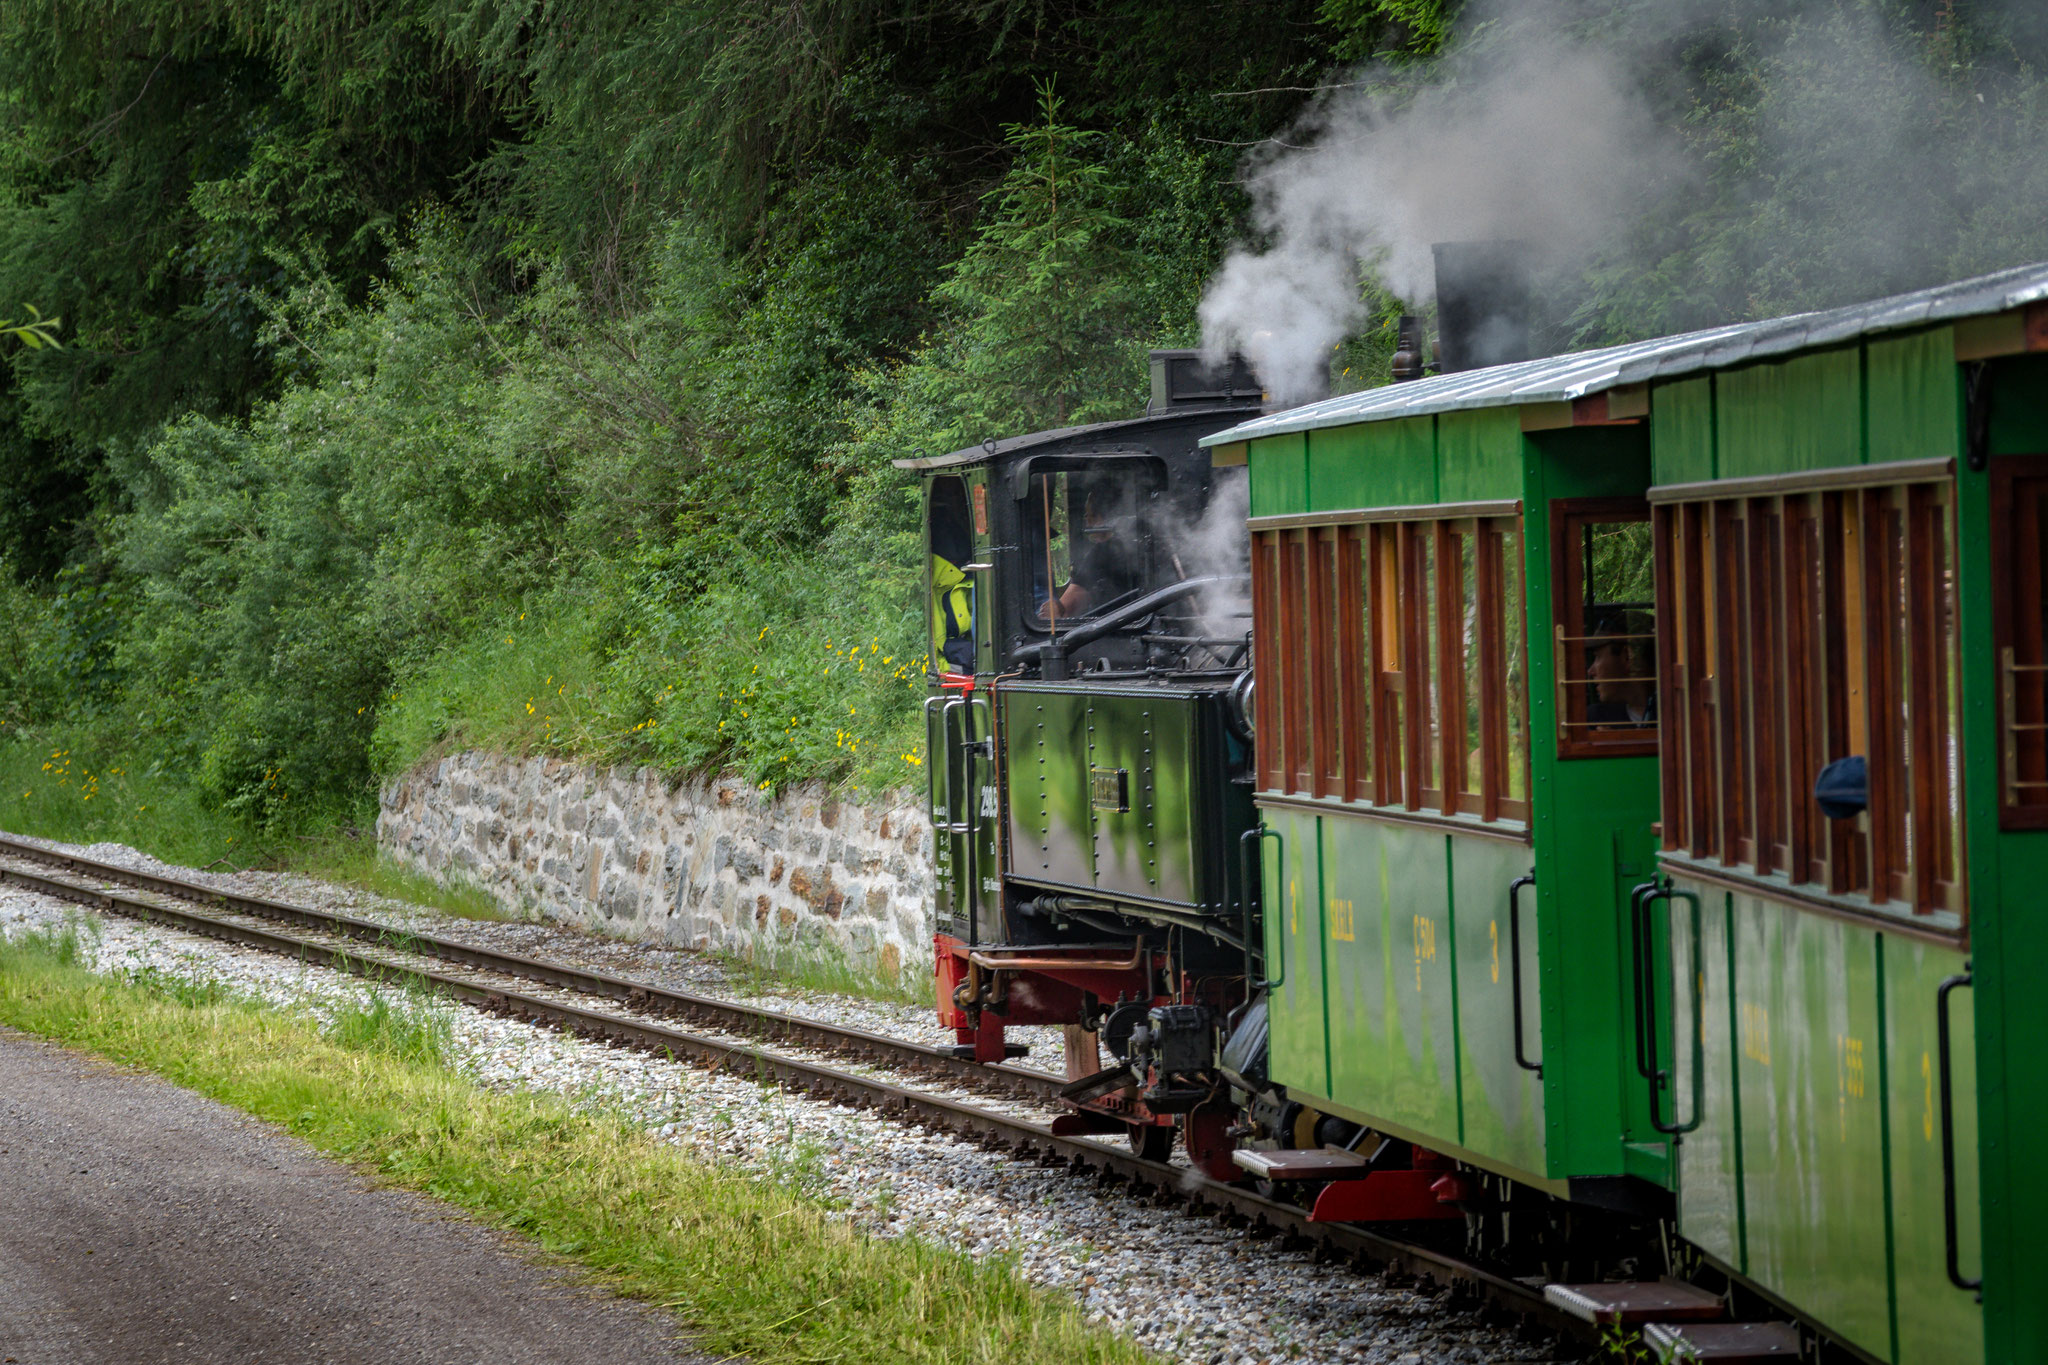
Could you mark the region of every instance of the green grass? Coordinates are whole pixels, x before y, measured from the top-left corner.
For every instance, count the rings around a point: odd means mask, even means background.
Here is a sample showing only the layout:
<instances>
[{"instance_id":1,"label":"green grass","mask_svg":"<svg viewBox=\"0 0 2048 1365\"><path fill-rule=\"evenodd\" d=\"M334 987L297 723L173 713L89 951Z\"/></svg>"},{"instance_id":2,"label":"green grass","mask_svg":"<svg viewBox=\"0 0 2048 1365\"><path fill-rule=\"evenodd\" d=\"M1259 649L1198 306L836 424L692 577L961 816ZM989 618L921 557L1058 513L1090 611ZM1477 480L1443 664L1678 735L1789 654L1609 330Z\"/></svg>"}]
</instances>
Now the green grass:
<instances>
[{"instance_id":1,"label":"green grass","mask_svg":"<svg viewBox=\"0 0 2048 1365\"><path fill-rule=\"evenodd\" d=\"M357 826L337 817L319 822L312 833L271 833L202 804L190 784L176 775L146 768L138 773L117 755L99 752L93 740L74 733L31 733L15 729L0 731L0 830L71 843L118 842L177 865L224 870L254 869L289 871L358 887L381 896L468 919L513 919L484 888L460 881L445 883L386 856Z\"/></svg>"},{"instance_id":2,"label":"green grass","mask_svg":"<svg viewBox=\"0 0 2048 1365\"><path fill-rule=\"evenodd\" d=\"M284 841L266 839L246 823L204 806L183 774L146 765L139 771L125 757L74 731L30 731L10 726L0 730L0 830L74 843L117 842L138 848L166 861L196 868L223 863L243 868L274 856L272 849Z\"/></svg>"},{"instance_id":3,"label":"green grass","mask_svg":"<svg viewBox=\"0 0 2048 1365\"><path fill-rule=\"evenodd\" d=\"M890 970L885 964L864 965L855 963L834 949L824 947L766 946L751 954L721 952L715 955L733 987L751 994L775 994L795 990L851 996L881 1002L927 1007L934 1005L933 978L923 958Z\"/></svg>"},{"instance_id":4,"label":"green grass","mask_svg":"<svg viewBox=\"0 0 2048 1365\"><path fill-rule=\"evenodd\" d=\"M431 908L456 917L480 920L512 921L521 917L505 909L485 888L458 877L444 881L396 860L377 847L374 839L352 830L342 830L318 836L303 837L278 853L279 864L283 869L321 879L355 886L380 896L412 905Z\"/></svg>"},{"instance_id":5,"label":"green grass","mask_svg":"<svg viewBox=\"0 0 2048 1365\"><path fill-rule=\"evenodd\" d=\"M440 1062L418 1007L347 1010L324 1030L305 1017L199 991L189 997L92 974L79 966L76 938L59 932L0 945L0 1022L139 1067L269 1121L381 1179L448 1200L489 1224L525 1234L546 1250L578 1261L603 1283L674 1310L704 1351L770 1365L830 1361L994 1365L1004 1362L1122 1365L1151 1359L1134 1345L1087 1323L1071 1299L1027 1286L1010 1263L978 1262L928 1242L871 1238L786 1186L701 1163L615 1119L578 1113L560 1098L482 1090Z\"/></svg>"}]
</instances>

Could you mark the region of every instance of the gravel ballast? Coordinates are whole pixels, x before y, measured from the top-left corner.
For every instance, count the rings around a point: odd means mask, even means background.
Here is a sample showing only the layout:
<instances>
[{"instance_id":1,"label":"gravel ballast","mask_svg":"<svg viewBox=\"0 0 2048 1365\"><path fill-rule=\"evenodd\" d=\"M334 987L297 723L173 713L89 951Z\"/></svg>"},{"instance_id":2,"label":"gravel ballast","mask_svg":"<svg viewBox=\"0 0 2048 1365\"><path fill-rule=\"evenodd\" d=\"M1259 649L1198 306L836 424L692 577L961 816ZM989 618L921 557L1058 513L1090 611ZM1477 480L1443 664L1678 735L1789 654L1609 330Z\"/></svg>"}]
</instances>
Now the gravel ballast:
<instances>
[{"instance_id":1,"label":"gravel ballast","mask_svg":"<svg viewBox=\"0 0 2048 1365\"><path fill-rule=\"evenodd\" d=\"M1534 1361L1544 1351L1433 1296L1357 1273L1055 1170L819 1100L466 1009L451 1010L453 1064L483 1085L559 1093L580 1104L617 1112L703 1158L781 1181L831 1203L866 1230L929 1239L978 1257L1011 1257L1027 1280L1075 1293L1089 1312L1169 1359L1205 1362L1331 1361L1389 1363ZM667 987L736 999L920 1042L950 1042L926 1009L817 995L742 996L717 964L669 947L597 939L550 926L461 920L298 876L194 873L117 845L53 846L99 860L601 970ZM121 917L94 917L46 896L0 889L0 933L12 934L85 919L87 960L96 970L211 980L278 1006L324 1013L370 988L322 969ZM1057 1058L1057 1031L1020 1031L1054 1035L1034 1051Z\"/></svg>"}]
</instances>

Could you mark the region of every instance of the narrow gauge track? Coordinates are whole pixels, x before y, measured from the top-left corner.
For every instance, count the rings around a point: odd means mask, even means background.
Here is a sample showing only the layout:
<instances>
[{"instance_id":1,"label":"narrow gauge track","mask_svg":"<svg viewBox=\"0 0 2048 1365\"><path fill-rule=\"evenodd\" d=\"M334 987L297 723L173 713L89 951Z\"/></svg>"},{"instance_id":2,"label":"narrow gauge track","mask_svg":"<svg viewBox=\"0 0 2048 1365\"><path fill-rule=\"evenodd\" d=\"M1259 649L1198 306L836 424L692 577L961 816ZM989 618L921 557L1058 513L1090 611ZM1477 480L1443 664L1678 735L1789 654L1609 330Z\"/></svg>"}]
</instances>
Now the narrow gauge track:
<instances>
[{"instance_id":1,"label":"narrow gauge track","mask_svg":"<svg viewBox=\"0 0 2048 1365\"><path fill-rule=\"evenodd\" d=\"M983 1091L1051 1102L1063 1081L1046 1073L1008 1065L983 1066L934 1047L776 1011L665 988L604 973L488 949L442 937L394 928L377 922L229 891L48 849L0 833L0 858L17 858L188 902L444 961L581 994L613 1000L634 1011L704 1025L744 1038L793 1044L824 1053L881 1062ZM42 889L21 878L0 865L0 880Z\"/></svg>"},{"instance_id":2,"label":"narrow gauge track","mask_svg":"<svg viewBox=\"0 0 2048 1365\"><path fill-rule=\"evenodd\" d=\"M299 936L206 913L207 905L240 917L264 919L616 1002L634 1012L712 1024L728 1034L767 1038L888 1063L916 1073L978 1083L1025 1097L1050 1099L1059 1080L1015 1067L983 1067L928 1046L551 963L100 862L0 835L0 857L44 865L50 874L0 863L0 883L371 979L431 989L470 1006L601 1041L759 1077L820 1098L874 1110L887 1117L972 1138L983 1144L1118 1181L1243 1227L1273 1232L1353 1263L1448 1287L1538 1327L1589 1341L1589 1325L1556 1309L1535 1288L1434 1250L1350 1224L1310 1223L1304 1210L1085 1138L1056 1135L1048 1126L879 1079L729 1041L386 960ZM148 901L113 890L117 885L153 894Z\"/></svg>"}]
</instances>

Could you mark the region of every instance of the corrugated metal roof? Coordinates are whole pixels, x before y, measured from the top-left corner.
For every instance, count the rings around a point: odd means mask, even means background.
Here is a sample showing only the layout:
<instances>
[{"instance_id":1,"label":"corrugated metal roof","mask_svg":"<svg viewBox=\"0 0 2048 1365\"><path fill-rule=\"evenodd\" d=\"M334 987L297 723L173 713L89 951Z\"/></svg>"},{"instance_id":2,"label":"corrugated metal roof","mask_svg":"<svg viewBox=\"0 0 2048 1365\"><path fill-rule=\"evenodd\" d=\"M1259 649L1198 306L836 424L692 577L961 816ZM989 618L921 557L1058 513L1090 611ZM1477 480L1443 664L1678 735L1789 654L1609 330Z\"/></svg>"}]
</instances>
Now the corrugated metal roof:
<instances>
[{"instance_id":1,"label":"corrugated metal roof","mask_svg":"<svg viewBox=\"0 0 2048 1365\"><path fill-rule=\"evenodd\" d=\"M994 439L943 456L892 460L892 465L900 470L927 471L971 465L1041 446L1114 444L1126 440L1138 445L1154 432L1206 417L1226 421L1233 410L1247 410L1244 404L1224 403L1220 404L1190 404L1151 412L1139 417L1028 433L998 440Z\"/></svg>"},{"instance_id":2,"label":"corrugated metal roof","mask_svg":"<svg viewBox=\"0 0 2048 1365\"><path fill-rule=\"evenodd\" d=\"M2048 263L2038 263L1863 304L1717 328L1653 340L1393 384L1269 414L1202 439L1209 446L1297 431L1442 412L1573 400L1621 386L1674 377L1843 342L1866 335L1991 314L2048 299Z\"/></svg>"}]
</instances>

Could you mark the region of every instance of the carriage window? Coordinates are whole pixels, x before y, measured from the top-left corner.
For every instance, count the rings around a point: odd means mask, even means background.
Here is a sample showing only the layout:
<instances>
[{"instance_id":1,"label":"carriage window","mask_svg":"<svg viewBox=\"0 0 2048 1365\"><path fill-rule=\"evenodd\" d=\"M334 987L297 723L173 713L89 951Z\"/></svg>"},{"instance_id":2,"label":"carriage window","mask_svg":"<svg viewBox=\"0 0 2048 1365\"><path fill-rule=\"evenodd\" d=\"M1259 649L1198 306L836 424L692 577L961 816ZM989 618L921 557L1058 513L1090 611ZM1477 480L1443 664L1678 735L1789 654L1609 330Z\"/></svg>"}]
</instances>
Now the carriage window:
<instances>
[{"instance_id":1,"label":"carriage window","mask_svg":"<svg viewBox=\"0 0 2048 1365\"><path fill-rule=\"evenodd\" d=\"M1960 732L1952 485L1933 482L1661 505L1655 532L1666 567L1660 641L1661 703L1676 728L1662 766L1664 846L1740 869L1920 913L1962 910ZM1828 764L1856 756L1865 762L1865 807L1830 819L1813 795L1816 779Z\"/></svg>"},{"instance_id":2,"label":"carriage window","mask_svg":"<svg viewBox=\"0 0 2048 1365\"><path fill-rule=\"evenodd\" d=\"M1513 517L1397 521L1259 531L1254 538L1260 784L1263 790L1497 820L1527 820L1527 770L1520 526Z\"/></svg>"},{"instance_id":3,"label":"carriage window","mask_svg":"<svg viewBox=\"0 0 2048 1365\"><path fill-rule=\"evenodd\" d=\"M1555 673L1559 753L1562 758L1656 754L1658 745L1653 557L1648 506L1638 499L1587 499L1553 504L1553 584L1557 597L1555 619Z\"/></svg>"},{"instance_id":4,"label":"carriage window","mask_svg":"<svg viewBox=\"0 0 2048 1365\"><path fill-rule=\"evenodd\" d=\"M1997 584L1996 658L2001 741L1999 759L2001 827L2011 829L2048 829L2048 539L2048 456L2000 459L1992 465L1992 506L2001 512L1994 530L1993 564L2009 567Z\"/></svg>"}]
</instances>

